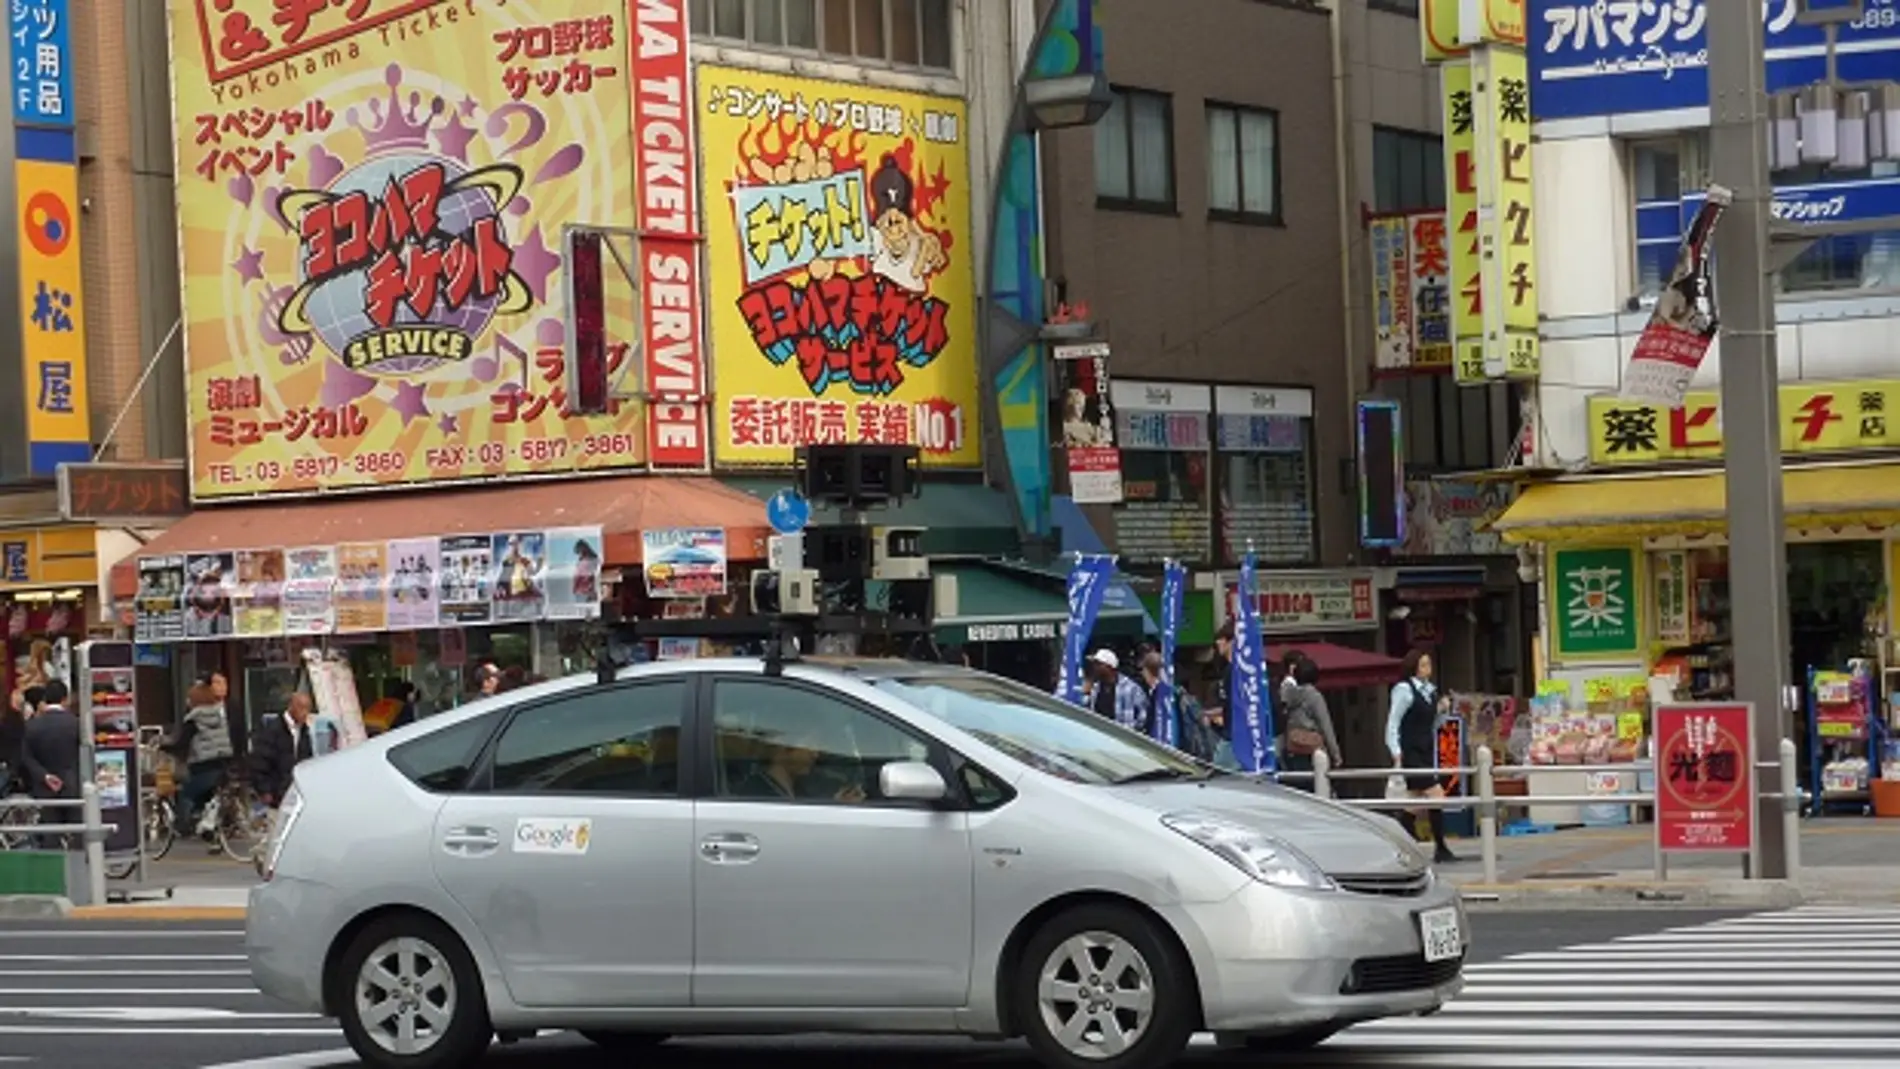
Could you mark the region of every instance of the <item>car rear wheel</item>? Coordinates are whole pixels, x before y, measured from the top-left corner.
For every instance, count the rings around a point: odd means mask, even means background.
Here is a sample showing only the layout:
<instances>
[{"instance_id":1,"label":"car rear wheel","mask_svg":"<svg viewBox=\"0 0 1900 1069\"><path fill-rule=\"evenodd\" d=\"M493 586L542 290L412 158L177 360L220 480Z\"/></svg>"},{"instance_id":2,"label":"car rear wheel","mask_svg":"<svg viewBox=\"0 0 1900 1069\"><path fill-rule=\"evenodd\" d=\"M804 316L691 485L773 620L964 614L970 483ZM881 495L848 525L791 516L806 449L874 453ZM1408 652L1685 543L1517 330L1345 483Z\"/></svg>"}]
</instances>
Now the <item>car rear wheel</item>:
<instances>
[{"instance_id":1,"label":"car rear wheel","mask_svg":"<svg viewBox=\"0 0 1900 1069\"><path fill-rule=\"evenodd\" d=\"M1198 1004L1191 967L1173 939L1156 922L1129 907L1103 904L1077 907L1054 918L1027 941L1014 991L1015 1016L1040 1061L1057 1069L1153 1069L1170 1064L1182 1053L1197 1024Z\"/></svg>"},{"instance_id":2,"label":"car rear wheel","mask_svg":"<svg viewBox=\"0 0 1900 1069\"><path fill-rule=\"evenodd\" d=\"M398 914L375 920L359 933L337 963L336 1008L344 1034L361 1061L374 1069L459 1069L477 1059L493 1039L484 996L473 961L458 937L441 922L419 914Z\"/></svg>"},{"instance_id":3,"label":"car rear wheel","mask_svg":"<svg viewBox=\"0 0 1900 1069\"><path fill-rule=\"evenodd\" d=\"M581 1030L580 1035L595 1045L608 1052L621 1055L631 1055L647 1052L663 1043L670 1037L661 1033L591 1030Z\"/></svg>"}]
</instances>

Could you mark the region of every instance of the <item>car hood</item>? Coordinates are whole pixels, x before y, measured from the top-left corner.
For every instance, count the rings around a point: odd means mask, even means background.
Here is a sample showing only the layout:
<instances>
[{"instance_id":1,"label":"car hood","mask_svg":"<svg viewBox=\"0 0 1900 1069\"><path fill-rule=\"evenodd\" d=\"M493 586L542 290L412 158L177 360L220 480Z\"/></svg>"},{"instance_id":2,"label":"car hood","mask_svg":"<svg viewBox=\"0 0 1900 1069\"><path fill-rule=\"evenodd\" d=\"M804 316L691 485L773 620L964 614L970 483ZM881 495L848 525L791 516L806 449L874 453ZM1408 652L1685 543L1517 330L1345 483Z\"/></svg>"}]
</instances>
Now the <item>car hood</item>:
<instances>
[{"instance_id":1,"label":"car hood","mask_svg":"<svg viewBox=\"0 0 1900 1069\"><path fill-rule=\"evenodd\" d=\"M1333 875L1401 875L1422 872L1426 865L1422 854L1404 843L1396 823L1389 833L1373 822L1388 818L1360 813L1302 792L1236 774L1191 782L1147 784L1112 788L1128 801L1155 810L1157 814L1199 812L1249 827L1285 842L1313 860L1323 871Z\"/></svg>"}]
</instances>

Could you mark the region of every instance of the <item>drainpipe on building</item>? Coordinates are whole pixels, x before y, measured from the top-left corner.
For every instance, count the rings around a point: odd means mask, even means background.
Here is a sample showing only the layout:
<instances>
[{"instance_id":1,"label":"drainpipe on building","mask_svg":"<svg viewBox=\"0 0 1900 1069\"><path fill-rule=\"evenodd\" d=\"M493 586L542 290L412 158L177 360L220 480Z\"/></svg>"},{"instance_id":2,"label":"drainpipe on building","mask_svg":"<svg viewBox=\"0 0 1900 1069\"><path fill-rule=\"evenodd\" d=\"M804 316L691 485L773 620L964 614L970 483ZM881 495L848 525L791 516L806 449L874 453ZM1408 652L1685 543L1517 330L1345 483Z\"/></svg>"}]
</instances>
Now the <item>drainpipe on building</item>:
<instances>
[{"instance_id":1,"label":"drainpipe on building","mask_svg":"<svg viewBox=\"0 0 1900 1069\"><path fill-rule=\"evenodd\" d=\"M1329 24L1333 71L1332 83L1335 124L1336 185L1338 198L1340 271L1342 287L1343 344L1346 372L1342 410L1347 421L1348 442L1356 442L1357 401L1360 393L1359 354L1356 347L1355 310L1351 296L1354 284L1355 221L1359 216L1356 203L1357 184L1352 152L1353 138L1348 89L1349 76L1345 58L1342 0L1332 0ZM1346 565L1358 564L1359 552L1356 545L1348 554ZM1378 644L1382 653L1386 644L1384 627L1379 630ZM1352 469L1357 477L1359 459L1353 444Z\"/></svg>"}]
</instances>

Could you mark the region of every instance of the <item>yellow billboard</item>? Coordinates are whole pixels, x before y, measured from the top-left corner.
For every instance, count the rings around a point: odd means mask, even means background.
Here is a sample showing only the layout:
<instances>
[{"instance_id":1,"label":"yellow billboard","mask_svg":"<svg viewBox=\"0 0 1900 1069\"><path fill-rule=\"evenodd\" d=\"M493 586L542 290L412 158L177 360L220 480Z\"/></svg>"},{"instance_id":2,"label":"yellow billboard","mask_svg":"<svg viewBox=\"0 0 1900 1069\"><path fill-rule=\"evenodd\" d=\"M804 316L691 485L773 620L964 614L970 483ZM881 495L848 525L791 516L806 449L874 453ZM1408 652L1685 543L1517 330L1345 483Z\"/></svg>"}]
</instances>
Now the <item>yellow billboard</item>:
<instances>
[{"instance_id":1,"label":"yellow billboard","mask_svg":"<svg viewBox=\"0 0 1900 1069\"><path fill-rule=\"evenodd\" d=\"M970 177L965 105L958 99L701 64L697 72L708 250L709 328L713 362L715 459L722 465L785 465L801 444L848 443L917 444L927 465L976 468L980 455Z\"/></svg>"},{"instance_id":2,"label":"yellow billboard","mask_svg":"<svg viewBox=\"0 0 1900 1069\"><path fill-rule=\"evenodd\" d=\"M644 416L631 399L598 416L568 413L562 227L634 225L627 6L580 0L446 3L436 0L285 4L279 0L170 0L192 485L198 499L633 467L644 460ZM634 309L608 319L610 377L625 390Z\"/></svg>"},{"instance_id":3,"label":"yellow billboard","mask_svg":"<svg viewBox=\"0 0 1900 1069\"><path fill-rule=\"evenodd\" d=\"M15 164L20 300L24 315L21 330L30 474L37 477L53 478L60 463L82 463L92 460L86 372L86 336L77 207L79 203L76 165L20 158Z\"/></svg>"},{"instance_id":4,"label":"yellow billboard","mask_svg":"<svg viewBox=\"0 0 1900 1069\"><path fill-rule=\"evenodd\" d=\"M1472 67L1469 59L1458 59L1440 65L1443 108L1450 277L1448 282L1452 325L1453 368L1458 383L1485 382L1482 310L1482 260L1479 247L1480 237Z\"/></svg>"},{"instance_id":5,"label":"yellow billboard","mask_svg":"<svg viewBox=\"0 0 1900 1069\"><path fill-rule=\"evenodd\" d=\"M1486 377L1536 378L1541 369L1532 177L1530 85L1525 51L1507 45L1488 45L1474 50L1472 61L1478 166L1478 209L1483 275L1482 314Z\"/></svg>"},{"instance_id":6,"label":"yellow billboard","mask_svg":"<svg viewBox=\"0 0 1900 1069\"><path fill-rule=\"evenodd\" d=\"M1611 396L1592 396L1588 402L1590 461L1596 465L1628 465L1720 460L1725 451L1718 391L1694 391L1686 395L1682 407L1670 409ZM1900 380L1856 380L1840 382L1796 382L1779 386L1780 447L1783 454L1817 454L1900 448L1900 420L1890 420L1889 413L1900 412Z\"/></svg>"}]
</instances>

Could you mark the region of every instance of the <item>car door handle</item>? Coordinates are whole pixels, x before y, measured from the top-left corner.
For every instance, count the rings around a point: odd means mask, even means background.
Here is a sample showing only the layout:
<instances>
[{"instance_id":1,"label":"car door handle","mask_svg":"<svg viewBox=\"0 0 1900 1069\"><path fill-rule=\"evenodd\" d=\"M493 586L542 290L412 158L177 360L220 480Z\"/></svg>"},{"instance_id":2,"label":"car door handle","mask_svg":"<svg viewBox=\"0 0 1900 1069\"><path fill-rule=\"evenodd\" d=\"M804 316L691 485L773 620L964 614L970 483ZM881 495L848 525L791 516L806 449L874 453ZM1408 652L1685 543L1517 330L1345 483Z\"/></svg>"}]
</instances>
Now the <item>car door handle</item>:
<instances>
[{"instance_id":1,"label":"car door handle","mask_svg":"<svg viewBox=\"0 0 1900 1069\"><path fill-rule=\"evenodd\" d=\"M442 847L450 853L471 854L489 853L499 849L501 842L500 834L492 829L470 827L452 828L443 835Z\"/></svg>"},{"instance_id":2,"label":"car door handle","mask_svg":"<svg viewBox=\"0 0 1900 1069\"><path fill-rule=\"evenodd\" d=\"M761 853L761 846L753 836L738 834L720 834L706 837L700 844L700 851L703 857L714 863L744 863L754 859Z\"/></svg>"}]
</instances>

